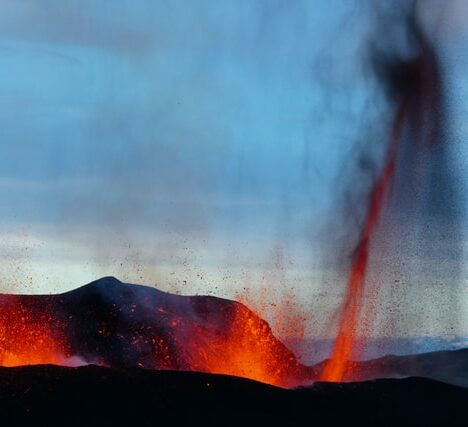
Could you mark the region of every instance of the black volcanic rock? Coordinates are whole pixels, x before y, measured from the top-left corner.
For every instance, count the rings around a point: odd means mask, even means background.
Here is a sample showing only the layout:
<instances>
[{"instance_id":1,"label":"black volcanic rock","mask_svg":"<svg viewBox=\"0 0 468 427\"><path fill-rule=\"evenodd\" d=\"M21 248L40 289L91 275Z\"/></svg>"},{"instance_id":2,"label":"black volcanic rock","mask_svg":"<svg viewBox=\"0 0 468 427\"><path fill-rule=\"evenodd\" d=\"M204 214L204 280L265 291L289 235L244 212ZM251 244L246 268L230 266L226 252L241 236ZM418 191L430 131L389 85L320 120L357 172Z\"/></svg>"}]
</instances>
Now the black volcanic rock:
<instances>
[{"instance_id":1,"label":"black volcanic rock","mask_svg":"<svg viewBox=\"0 0 468 427\"><path fill-rule=\"evenodd\" d=\"M75 368L52 366L30 366L14 368L0 368L0 409L2 425L59 426L157 426L161 425L180 426L342 426L465 426L468 390L425 379L415 378L343 384L319 383L307 388L288 390L234 377L191 372L153 371L138 369L118 370L94 366Z\"/></svg>"},{"instance_id":2,"label":"black volcanic rock","mask_svg":"<svg viewBox=\"0 0 468 427\"><path fill-rule=\"evenodd\" d=\"M61 295L0 295L0 365L30 364L31 356L23 354L31 346L36 346L34 354L46 353L44 360L35 358L35 363L53 363L67 365L90 363L117 368L136 368L185 370L221 373L248 377L279 385L292 386L310 382L311 371L298 363L293 353L274 337L267 323L242 304L229 300L208 296L183 296L170 294L145 286L125 284L112 277L106 277ZM59 354L58 362L49 349L52 345ZM1 363L9 359L12 363Z\"/></svg>"},{"instance_id":3,"label":"black volcanic rock","mask_svg":"<svg viewBox=\"0 0 468 427\"><path fill-rule=\"evenodd\" d=\"M416 376L432 379L468 388L468 349L461 349L459 350L430 352L421 354L399 356L391 355L369 361L353 362L349 364L351 376L349 379L355 381L357 380L362 381L375 378L400 378Z\"/></svg>"},{"instance_id":4,"label":"black volcanic rock","mask_svg":"<svg viewBox=\"0 0 468 427\"><path fill-rule=\"evenodd\" d=\"M0 295L0 365L9 366L24 364L51 363L68 366L95 364L119 369L142 368L160 370L177 370L221 373L251 378L272 384L288 387L309 384L318 378L324 363L309 367L299 364L293 353L274 337L267 323L243 305L234 301L208 296L183 296L170 294L145 286L125 284L112 277L106 277L66 293L57 295ZM389 356L364 362L350 362L346 381L363 381L378 378L424 377L456 385L468 387L468 349L406 356Z\"/></svg>"}]
</instances>

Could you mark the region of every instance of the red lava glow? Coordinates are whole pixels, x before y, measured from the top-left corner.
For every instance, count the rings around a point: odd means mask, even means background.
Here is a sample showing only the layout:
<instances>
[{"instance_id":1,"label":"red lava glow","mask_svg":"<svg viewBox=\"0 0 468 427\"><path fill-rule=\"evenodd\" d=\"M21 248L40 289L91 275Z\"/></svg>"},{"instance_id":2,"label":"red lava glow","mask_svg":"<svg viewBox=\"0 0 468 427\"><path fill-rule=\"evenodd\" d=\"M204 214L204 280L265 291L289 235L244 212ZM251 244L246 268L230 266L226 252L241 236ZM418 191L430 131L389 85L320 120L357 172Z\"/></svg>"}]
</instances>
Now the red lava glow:
<instances>
[{"instance_id":1,"label":"red lava glow","mask_svg":"<svg viewBox=\"0 0 468 427\"><path fill-rule=\"evenodd\" d=\"M364 220L358 244L353 255L344 302L340 313L338 335L330 358L321 375L322 380L336 382L353 378L353 371L350 357L356 345L356 335L359 318L363 307L363 295L370 248L377 223L381 216L389 188L394 180L395 165L399 148L401 143L403 126L411 132L411 141L420 153L424 142L428 147L436 144L440 129L441 84L435 55L423 34L415 26L413 35L418 43L421 50L420 55L410 61L393 64L396 68L390 70L395 74L390 76L397 107L388 141L388 148L382 171L371 192L367 213ZM415 181L405 183L405 192L414 191ZM413 173L420 165L417 158L413 158L410 166Z\"/></svg>"},{"instance_id":2,"label":"red lava glow","mask_svg":"<svg viewBox=\"0 0 468 427\"><path fill-rule=\"evenodd\" d=\"M369 206L358 244L353 257L343 306L341 311L338 334L329 360L326 364L321 376L322 381L341 382L345 376L352 379L352 372L349 372L351 364L349 364L351 354L354 348L358 321L362 306L362 298L369 255L369 247L385 201L385 197L394 175L395 162L402 124L405 112L405 104L402 105L395 119L389 142L389 148L383 170L372 191L370 199Z\"/></svg>"},{"instance_id":3,"label":"red lava glow","mask_svg":"<svg viewBox=\"0 0 468 427\"><path fill-rule=\"evenodd\" d=\"M268 324L242 305L238 303L235 308L235 316L226 335L221 336L212 343L210 351L203 355L205 365L203 371L213 373L224 374L248 378L269 384L286 387L291 386L291 378L296 372L291 372L297 365L294 357L272 334ZM217 347L218 351L211 351Z\"/></svg>"},{"instance_id":4,"label":"red lava glow","mask_svg":"<svg viewBox=\"0 0 468 427\"><path fill-rule=\"evenodd\" d=\"M241 303L223 300L202 300L198 307L200 316L195 316L193 306L187 305L188 313L172 311L176 305L160 308L130 303L128 312L124 317L116 318L114 313L98 311L98 323L85 316L81 323L72 323L73 319L61 303L67 297L57 296L26 296L2 295L0 299L0 366L8 367L24 365L47 364L70 366L70 357L74 356L86 363L86 354L91 354L92 362L109 366L119 365L120 361L131 360L125 366L152 369L186 370L229 375L247 378L282 387L291 387L303 384L308 372L306 368L298 363L295 357L273 334L267 322ZM73 347L70 341L77 327L86 330L83 340ZM112 359L102 358L108 349L112 349ZM170 319L161 330L157 326L163 323L168 315ZM156 321L148 320L154 315L153 310L157 310ZM57 312L63 320L62 324L58 319ZM70 319L70 324L65 325L66 319ZM127 310L122 304L121 311ZM154 291L148 288L149 293Z\"/></svg>"},{"instance_id":5,"label":"red lava glow","mask_svg":"<svg viewBox=\"0 0 468 427\"><path fill-rule=\"evenodd\" d=\"M24 365L47 364L62 364L64 358L60 350L60 346L56 338L54 338L49 326L54 321L45 315L34 313L30 308L22 305L14 304L10 301L11 305L8 303L2 307L0 314L0 366L10 367ZM15 297L9 297L10 300Z\"/></svg>"},{"instance_id":6,"label":"red lava glow","mask_svg":"<svg viewBox=\"0 0 468 427\"><path fill-rule=\"evenodd\" d=\"M305 330L307 321L310 320L305 314L302 306L297 302L297 298L292 294L284 294L279 298L275 298L278 302L271 302L271 289L266 288L262 288L255 294L246 287L243 292L236 295L236 300L245 305L263 319L268 319L268 323L276 335L284 339L292 339L299 340L305 338Z\"/></svg>"}]
</instances>

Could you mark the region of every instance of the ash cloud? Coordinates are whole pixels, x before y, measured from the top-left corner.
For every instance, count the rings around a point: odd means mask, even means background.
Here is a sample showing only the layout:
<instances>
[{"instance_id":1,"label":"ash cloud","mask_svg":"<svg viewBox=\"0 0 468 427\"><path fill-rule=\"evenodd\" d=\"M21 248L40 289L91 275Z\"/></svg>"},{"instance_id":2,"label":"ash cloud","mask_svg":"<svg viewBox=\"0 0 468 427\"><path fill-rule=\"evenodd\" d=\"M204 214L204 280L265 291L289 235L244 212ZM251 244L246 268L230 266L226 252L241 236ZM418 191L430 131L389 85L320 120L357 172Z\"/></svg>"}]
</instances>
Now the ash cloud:
<instances>
[{"instance_id":1,"label":"ash cloud","mask_svg":"<svg viewBox=\"0 0 468 427\"><path fill-rule=\"evenodd\" d=\"M375 84L375 97L381 113L375 126L375 120L361 143L355 146L356 168L343 178L348 180L343 211L345 215L344 228L338 228L343 233L341 262L352 253L358 241L361 224L365 215L373 184L377 181L393 127L401 125L393 181L380 217L378 228L372 240L360 328L361 335L404 335L416 331L423 335L441 334L446 335L462 333L461 272L463 256L462 210L460 189L461 183L457 170L452 138L449 131L451 118L446 107L448 102L446 84L447 64L444 63L443 46L438 35L447 27L447 20L437 2L374 2L371 7L375 29L370 32L368 48L368 71ZM343 277L348 273L348 262L341 269Z\"/></svg>"}]
</instances>

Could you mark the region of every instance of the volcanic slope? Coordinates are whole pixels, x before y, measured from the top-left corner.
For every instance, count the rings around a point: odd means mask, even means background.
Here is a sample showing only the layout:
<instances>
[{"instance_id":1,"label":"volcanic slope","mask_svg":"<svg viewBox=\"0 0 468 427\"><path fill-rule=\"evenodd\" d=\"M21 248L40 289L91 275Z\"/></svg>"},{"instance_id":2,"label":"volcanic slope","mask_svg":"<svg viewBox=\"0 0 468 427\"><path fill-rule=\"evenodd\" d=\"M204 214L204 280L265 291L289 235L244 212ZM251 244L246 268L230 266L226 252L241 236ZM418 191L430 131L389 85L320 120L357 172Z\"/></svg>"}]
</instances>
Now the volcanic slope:
<instances>
[{"instance_id":1,"label":"volcanic slope","mask_svg":"<svg viewBox=\"0 0 468 427\"><path fill-rule=\"evenodd\" d=\"M23 365L52 364L66 366L93 364L120 369L139 368L167 370L194 371L223 374L253 379L265 383L289 388L309 384L320 377L325 362L309 367L301 365L296 358L272 333L267 323L244 305L234 301L208 296L183 296L170 294L146 286L126 284L112 277L106 277L66 293L57 295L0 295L0 366L10 367ZM388 356L364 362L349 362L343 381L362 381L378 378L424 377L468 388L468 349L403 356Z\"/></svg>"},{"instance_id":2,"label":"volcanic slope","mask_svg":"<svg viewBox=\"0 0 468 427\"><path fill-rule=\"evenodd\" d=\"M112 277L105 277L69 292L58 295L0 295L0 365L5 367L36 364L52 364L69 366L89 363L116 368L132 368L139 367L148 369L197 371L246 377L266 383L286 387L310 383L314 371L298 363L295 356L272 333L268 324L245 306L237 302L209 296L184 296L169 294L147 286L125 284Z\"/></svg>"},{"instance_id":3,"label":"volcanic slope","mask_svg":"<svg viewBox=\"0 0 468 427\"><path fill-rule=\"evenodd\" d=\"M389 355L379 358L366 361L352 361L347 363L346 373L343 379L345 381L364 381L377 378L393 378L422 377L468 388L468 349L458 349L460 350L439 351L410 355ZM318 373L323 368L325 361L320 364L315 365L315 369Z\"/></svg>"}]
</instances>

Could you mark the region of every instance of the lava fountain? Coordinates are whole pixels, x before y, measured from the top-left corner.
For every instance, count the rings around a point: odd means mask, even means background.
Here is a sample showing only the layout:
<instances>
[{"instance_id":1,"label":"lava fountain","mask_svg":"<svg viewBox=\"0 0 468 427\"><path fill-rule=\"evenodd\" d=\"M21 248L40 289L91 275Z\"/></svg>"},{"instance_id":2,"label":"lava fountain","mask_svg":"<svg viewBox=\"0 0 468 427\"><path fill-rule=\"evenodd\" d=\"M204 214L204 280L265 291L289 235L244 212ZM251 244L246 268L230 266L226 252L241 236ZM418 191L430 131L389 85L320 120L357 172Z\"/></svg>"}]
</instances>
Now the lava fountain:
<instances>
[{"instance_id":1,"label":"lava fountain","mask_svg":"<svg viewBox=\"0 0 468 427\"><path fill-rule=\"evenodd\" d=\"M372 243L379 220L383 214L396 173L408 173L402 170L404 166L410 166L414 168L409 175L413 175L418 183L408 182L406 192L420 190L421 181L417 165L423 165L423 154L440 139L441 83L438 62L432 45L423 30L416 14L415 2L405 22L404 31L413 54L409 57L382 58L380 51L373 57L376 72L388 89L395 111L387 143L387 149L382 169L371 191L365 216L357 244L353 252L344 300L339 317L338 333L330 358L326 364L321 375L321 380L337 382L353 378L350 361L351 356L356 347L356 336L360 317L362 313L365 283ZM402 161L402 144L410 144L417 157L412 162Z\"/></svg>"}]
</instances>

